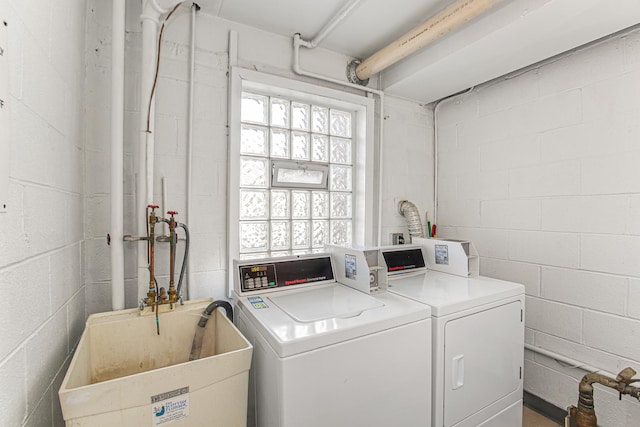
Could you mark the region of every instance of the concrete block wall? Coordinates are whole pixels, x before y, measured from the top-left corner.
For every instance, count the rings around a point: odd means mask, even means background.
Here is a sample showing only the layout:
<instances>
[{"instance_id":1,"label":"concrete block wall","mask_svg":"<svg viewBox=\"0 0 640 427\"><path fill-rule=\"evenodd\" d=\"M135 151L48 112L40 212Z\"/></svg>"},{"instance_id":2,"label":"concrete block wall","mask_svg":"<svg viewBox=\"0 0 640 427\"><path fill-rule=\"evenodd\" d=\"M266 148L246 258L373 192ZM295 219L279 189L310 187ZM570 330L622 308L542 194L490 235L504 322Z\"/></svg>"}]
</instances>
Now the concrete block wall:
<instances>
[{"instance_id":1,"label":"concrete block wall","mask_svg":"<svg viewBox=\"0 0 640 427\"><path fill-rule=\"evenodd\" d=\"M438 116L439 174L439 236L474 240L481 258L481 274L526 284L526 311L527 342L614 373L629 365L640 372L640 352L636 343L640 328L640 152L640 29L635 29L476 88L441 105ZM577 403L577 383L585 372L565 367L545 357L527 351L525 366L525 389L561 408ZM620 402L611 390L597 389L596 406L600 425L630 426L639 424L640 404L627 398Z\"/></svg>"},{"instance_id":2,"label":"concrete block wall","mask_svg":"<svg viewBox=\"0 0 640 427\"><path fill-rule=\"evenodd\" d=\"M197 16L193 149L193 210L189 226L192 238L190 253L192 269L191 298L206 297L225 298L227 278L227 133L228 49L231 30L238 35L238 66L281 76L313 82L321 86L326 84L297 76L291 71L292 51L291 39L227 21L199 12ZM109 128L110 95L107 83L110 77L111 2L91 0L87 12L87 135L86 159L88 168L86 197L87 269L87 309L89 313L111 310L109 253L105 238L109 225ZM155 194L157 202L161 201L161 177L167 178L168 208L179 211L179 221L186 222L186 157L190 10L181 7L173 16L165 29L157 91L155 149ZM432 205L433 172L431 166L433 128L429 109L416 103L387 97L385 111L385 161L383 172L383 239L393 230L403 231L408 235L404 220L393 206L398 187L405 188L402 196L414 201L422 211ZM140 23L140 2L127 2L127 24L125 146L125 233L135 235L135 176L139 135ZM303 69L343 80L348 57L318 48L312 52L302 49L301 62ZM135 245L125 244L126 306L134 307L137 299L135 258ZM157 267L161 283L168 283L168 253L157 245ZM177 269L181 266L181 252L178 256Z\"/></svg>"},{"instance_id":3,"label":"concrete block wall","mask_svg":"<svg viewBox=\"0 0 640 427\"><path fill-rule=\"evenodd\" d=\"M63 426L57 392L85 322L85 289L83 279L84 238L83 233L83 119L85 3L79 0L65 0L54 2L10 0L0 2L0 17L7 22L10 89L11 130L8 210L0 215L0 291L4 302L0 317L0 424L8 426Z\"/></svg>"},{"instance_id":4,"label":"concrete block wall","mask_svg":"<svg viewBox=\"0 0 640 427\"><path fill-rule=\"evenodd\" d=\"M413 102L387 96L385 100L383 153L382 170L382 182L380 198L382 206L382 224L381 241L384 246L392 244L391 233L403 233L407 244L410 240L405 218L398 213L398 201L408 200L415 204L421 215L423 226L426 233L426 212L433 218L434 175L433 164L433 112L430 107L422 106Z\"/></svg>"}]
</instances>

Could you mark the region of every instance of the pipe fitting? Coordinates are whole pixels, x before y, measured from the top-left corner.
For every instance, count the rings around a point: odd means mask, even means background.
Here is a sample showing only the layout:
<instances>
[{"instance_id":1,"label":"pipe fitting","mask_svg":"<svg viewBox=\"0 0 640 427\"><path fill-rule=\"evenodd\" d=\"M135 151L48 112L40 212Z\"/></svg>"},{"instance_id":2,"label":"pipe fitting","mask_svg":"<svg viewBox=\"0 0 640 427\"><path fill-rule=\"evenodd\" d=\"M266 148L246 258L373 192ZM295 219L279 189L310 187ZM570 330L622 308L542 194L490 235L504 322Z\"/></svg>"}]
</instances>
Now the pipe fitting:
<instances>
[{"instance_id":1,"label":"pipe fitting","mask_svg":"<svg viewBox=\"0 0 640 427\"><path fill-rule=\"evenodd\" d=\"M347 65L346 74L347 78L349 82L363 86L367 86L369 82L369 78L363 80L358 77L356 69L361 62L360 60L354 59Z\"/></svg>"},{"instance_id":2,"label":"pipe fitting","mask_svg":"<svg viewBox=\"0 0 640 427\"><path fill-rule=\"evenodd\" d=\"M619 392L620 396L626 394L640 400L640 388L629 385L640 380L632 378L637 372L629 367L621 371L614 379L604 375L596 373L591 373L584 375L579 385L579 396L577 409L574 405L568 408L569 415L575 418L577 427L597 427L597 419L595 409L593 391L593 384L597 383L613 389Z\"/></svg>"}]
</instances>

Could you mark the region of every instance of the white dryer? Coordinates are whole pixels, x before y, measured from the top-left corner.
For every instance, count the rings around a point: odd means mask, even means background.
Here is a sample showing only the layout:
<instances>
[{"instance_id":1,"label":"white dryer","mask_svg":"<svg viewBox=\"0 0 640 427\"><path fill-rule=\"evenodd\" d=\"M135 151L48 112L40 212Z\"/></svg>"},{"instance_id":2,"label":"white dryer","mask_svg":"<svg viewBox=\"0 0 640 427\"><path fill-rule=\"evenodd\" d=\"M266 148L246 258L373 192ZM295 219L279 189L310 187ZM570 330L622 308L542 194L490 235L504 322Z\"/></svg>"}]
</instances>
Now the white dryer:
<instances>
[{"instance_id":1,"label":"white dryer","mask_svg":"<svg viewBox=\"0 0 640 427\"><path fill-rule=\"evenodd\" d=\"M254 346L250 383L249 425L261 427L348 427L429 426L431 390L431 311L429 307L388 292L372 296L335 282L330 254L242 261L235 261L236 325Z\"/></svg>"},{"instance_id":2,"label":"white dryer","mask_svg":"<svg viewBox=\"0 0 640 427\"><path fill-rule=\"evenodd\" d=\"M382 248L389 273L388 285L391 292L431 306L433 323L433 378L432 427L513 427L522 425L522 407L523 385L522 375L524 352L524 285L483 277L463 277L426 269L422 247L400 248Z\"/></svg>"}]
</instances>

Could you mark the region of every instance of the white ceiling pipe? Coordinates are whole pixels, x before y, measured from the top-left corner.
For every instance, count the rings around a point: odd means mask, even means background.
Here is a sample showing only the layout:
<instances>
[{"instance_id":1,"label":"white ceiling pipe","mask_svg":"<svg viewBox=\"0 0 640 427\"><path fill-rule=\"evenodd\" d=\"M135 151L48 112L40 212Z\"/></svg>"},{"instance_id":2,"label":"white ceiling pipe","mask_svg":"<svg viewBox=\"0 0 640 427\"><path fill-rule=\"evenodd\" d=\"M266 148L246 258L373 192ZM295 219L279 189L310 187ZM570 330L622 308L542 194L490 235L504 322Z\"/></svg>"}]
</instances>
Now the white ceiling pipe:
<instances>
[{"instance_id":1,"label":"white ceiling pipe","mask_svg":"<svg viewBox=\"0 0 640 427\"><path fill-rule=\"evenodd\" d=\"M310 72L302 69L300 63L299 51L301 46L310 47L310 42L303 40L299 34L294 34L293 64L292 68L294 72L299 75L313 78L324 81L343 86L378 95L379 96L385 96L382 91L355 84L349 82Z\"/></svg>"},{"instance_id":2,"label":"white ceiling pipe","mask_svg":"<svg viewBox=\"0 0 640 427\"><path fill-rule=\"evenodd\" d=\"M345 19L349 14L361 0L352 0L345 4L318 33L314 38L314 39L309 42L309 46L305 46L307 47L314 48L320 44L341 21Z\"/></svg>"},{"instance_id":3,"label":"white ceiling pipe","mask_svg":"<svg viewBox=\"0 0 640 427\"><path fill-rule=\"evenodd\" d=\"M503 0L457 0L434 15L425 22L417 26L396 40L363 61L350 64L348 73L352 81L365 84L369 77L378 73L436 40L485 12Z\"/></svg>"},{"instance_id":4,"label":"white ceiling pipe","mask_svg":"<svg viewBox=\"0 0 640 427\"><path fill-rule=\"evenodd\" d=\"M125 38L126 0L114 0L112 14L112 75L111 86L112 90L111 109L111 205L110 234L112 238L110 244L111 262L112 298L112 310L121 310L125 308L124 257L124 192L123 188L124 174L124 143L123 139L124 133L124 87L125 65Z\"/></svg>"}]
</instances>

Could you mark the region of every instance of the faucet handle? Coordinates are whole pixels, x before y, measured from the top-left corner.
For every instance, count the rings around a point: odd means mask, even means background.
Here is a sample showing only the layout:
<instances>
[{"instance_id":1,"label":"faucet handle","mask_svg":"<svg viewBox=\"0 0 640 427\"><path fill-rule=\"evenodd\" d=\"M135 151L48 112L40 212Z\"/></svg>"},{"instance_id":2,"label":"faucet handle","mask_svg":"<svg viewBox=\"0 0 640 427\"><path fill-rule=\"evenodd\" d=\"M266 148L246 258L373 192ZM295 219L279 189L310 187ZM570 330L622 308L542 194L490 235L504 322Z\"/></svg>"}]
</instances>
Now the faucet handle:
<instances>
[{"instance_id":1,"label":"faucet handle","mask_svg":"<svg viewBox=\"0 0 640 427\"><path fill-rule=\"evenodd\" d=\"M178 212L176 211L167 211L167 214L173 216L178 214Z\"/></svg>"},{"instance_id":2,"label":"faucet handle","mask_svg":"<svg viewBox=\"0 0 640 427\"><path fill-rule=\"evenodd\" d=\"M617 375L616 379L618 382L622 382L626 385L628 385L633 382L635 382L632 378L636 375L636 371L630 367L628 367L624 369Z\"/></svg>"}]
</instances>

